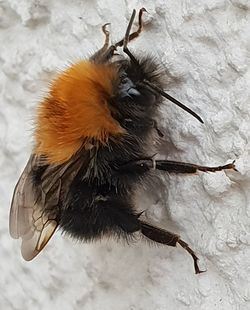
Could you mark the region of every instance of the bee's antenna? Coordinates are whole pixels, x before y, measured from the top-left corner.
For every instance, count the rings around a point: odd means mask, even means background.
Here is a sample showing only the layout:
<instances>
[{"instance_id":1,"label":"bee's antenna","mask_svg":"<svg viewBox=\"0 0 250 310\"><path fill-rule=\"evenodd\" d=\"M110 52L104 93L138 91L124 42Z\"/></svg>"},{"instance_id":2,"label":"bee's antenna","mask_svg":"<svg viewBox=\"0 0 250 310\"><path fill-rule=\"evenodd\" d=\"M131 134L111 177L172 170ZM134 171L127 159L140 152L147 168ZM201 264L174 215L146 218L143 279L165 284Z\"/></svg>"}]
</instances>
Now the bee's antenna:
<instances>
[{"instance_id":1,"label":"bee's antenna","mask_svg":"<svg viewBox=\"0 0 250 310\"><path fill-rule=\"evenodd\" d=\"M136 10L134 8L128 25L128 26L126 30L125 36L123 41L123 45L125 49L126 48L129 41L129 37L133 22L136 14Z\"/></svg>"},{"instance_id":2,"label":"bee's antenna","mask_svg":"<svg viewBox=\"0 0 250 310\"><path fill-rule=\"evenodd\" d=\"M136 10L134 9L131 16L127 29L125 35L123 42L123 49L124 53L126 53L135 64L138 64L138 62L131 52L129 50L127 46L129 41L130 33L134 19L136 14Z\"/></svg>"},{"instance_id":3,"label":"bee's antenna","mask_svg":"<svg viewBox=\"0 0 250 310\"><path fill-rule=\"evenodd\" d=\"M166 93L160 88L154 84L149 82L150 81L145 80L140 84L150 90L152 92L158 93L175 104L181 108L186 111L193 116L199 121L202 123L204 123L202 119L202 118L189 108L171 96Z\"/></svg>"}]
</instances>

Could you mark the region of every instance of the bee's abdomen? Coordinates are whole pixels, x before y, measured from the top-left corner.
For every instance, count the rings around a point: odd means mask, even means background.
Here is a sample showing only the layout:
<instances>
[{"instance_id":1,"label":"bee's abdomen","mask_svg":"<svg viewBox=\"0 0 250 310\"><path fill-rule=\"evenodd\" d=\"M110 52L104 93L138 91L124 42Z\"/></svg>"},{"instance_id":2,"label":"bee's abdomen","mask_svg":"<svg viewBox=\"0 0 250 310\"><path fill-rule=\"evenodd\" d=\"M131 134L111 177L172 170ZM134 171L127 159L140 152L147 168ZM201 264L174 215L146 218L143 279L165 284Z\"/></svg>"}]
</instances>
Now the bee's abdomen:
<instances>
[{"instance_id":1,"label":"bee's abdomen","mask_svg":"<svg viewBox=\"0 0 250 310\"><path fill-rule=\"evenodd\" d=\"M105 235L109 236L109 235L114 234L119 237L139 230L139 226L138 217L130 201L123 196L119 196L110 194L105 196L96 193L94 196L92 193L91 197L84 197L81 193L77 198L77 200L73 199L69 200L67 207L62 210L60 221L60 225L65 232L75 238L86 241L90 241Z\"/></svg>"}]
</instances>

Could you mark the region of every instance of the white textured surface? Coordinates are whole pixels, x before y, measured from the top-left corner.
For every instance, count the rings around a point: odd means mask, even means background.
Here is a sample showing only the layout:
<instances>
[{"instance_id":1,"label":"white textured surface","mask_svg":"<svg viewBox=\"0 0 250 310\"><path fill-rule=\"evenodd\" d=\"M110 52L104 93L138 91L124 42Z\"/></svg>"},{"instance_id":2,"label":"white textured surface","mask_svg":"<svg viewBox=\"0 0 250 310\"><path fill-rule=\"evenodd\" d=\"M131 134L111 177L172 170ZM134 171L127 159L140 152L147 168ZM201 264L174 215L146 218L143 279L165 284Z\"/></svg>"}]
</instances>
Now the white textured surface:
<instances>
[{"instance_id":1,"label":"white textured surface","mask_svg":"<svg viewBox=\"0 0 250 310\"><path fill-rule=\"evenodd\" d=\"M158 309L199 310L250 309L250 166L249 162L250 146L249 142L250 134L250 0L157 0L153 1L89 0L0 0L0 204L0 309L40 309L94 309L145 310ZM13 188L28 157L32 143L31 134L33 109L42 97L48 82L55 72L69 62L90 54L103 44L103 36L99 28L106 22L112 22L113 40L121 38L124 33L131 10L143 6L151 13L145 17L146 24L144 34L130 46L156 55L165 63L170 75L169 93L181 100L200 114L206 122L203 126L180 109L167 102L163 109L162 126L166 141L160 149L168 158L203 164L223 164L236 158L239 172L166 177L164 187L149 199L140 199L142 209L149 208L147 212L148 219L169 228L178 233L196 250L207 272L198 276L194 274L192 260L184 250L165 247L151 247L141 242L128 246L110 242L88 245L75 243L57 233L40 256L29 264L21 259L18 242L11 240L8 234L8 214Z\"/></svg>"}]
</instances>

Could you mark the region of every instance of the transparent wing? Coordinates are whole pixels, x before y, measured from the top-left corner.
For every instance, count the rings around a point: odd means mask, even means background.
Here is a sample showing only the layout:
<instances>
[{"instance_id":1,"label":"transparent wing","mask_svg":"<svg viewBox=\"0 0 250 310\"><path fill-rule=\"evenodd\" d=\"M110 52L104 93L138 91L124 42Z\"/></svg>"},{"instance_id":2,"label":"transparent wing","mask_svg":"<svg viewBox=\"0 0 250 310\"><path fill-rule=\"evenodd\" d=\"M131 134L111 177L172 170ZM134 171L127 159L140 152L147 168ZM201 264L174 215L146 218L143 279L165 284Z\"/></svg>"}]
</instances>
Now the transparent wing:
<instances>
[{"instance_id":1,"label":"transparent wing","mask_svg":"<svg viewBox=\"0 0 250 310\"><path fill-rule=\"evenodd\" d=\"M49 240L58 226L56 218L51 218L45 213L39 196L39 192L34 191L32 179L32 172L37 160L33 154L29 160L15 188L11 206L9 228L11 236L16 239L22 237L22 244L21 249L22 255L25 260L31 260L42 250Z\"/></svg>"},{"instance_id":2,"label":"transparent wing","mask_svg":"<svg viewBox=\"0 0 250 310\"><path fill-rule=\"evenodd\" d=\"M39 157L32 154L15 188L11 205L9 224L10 235L15 239L22 238L21 252L24 260L31 260L43 249L50 239L58 226L59 201L64 199L67 194L70 184L80 169L82 165L84 157L77 156L70 161L60 166L46 166L41 176L39 185L34 186L33 175L34 170L38 167L41 161Z\"/></svg>"}]
</instances>

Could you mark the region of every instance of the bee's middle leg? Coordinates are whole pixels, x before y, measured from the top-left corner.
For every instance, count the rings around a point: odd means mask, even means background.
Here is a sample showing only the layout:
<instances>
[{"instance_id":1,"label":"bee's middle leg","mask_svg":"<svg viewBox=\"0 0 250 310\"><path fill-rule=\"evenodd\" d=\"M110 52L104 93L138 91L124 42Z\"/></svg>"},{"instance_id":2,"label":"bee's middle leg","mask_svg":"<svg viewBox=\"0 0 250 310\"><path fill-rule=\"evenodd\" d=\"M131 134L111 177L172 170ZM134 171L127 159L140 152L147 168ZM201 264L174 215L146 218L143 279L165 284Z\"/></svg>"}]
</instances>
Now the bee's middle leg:
<instances>
[{"instance_id":1,"label":"bee's middle leg","mask_svg":"<svg viewBox=\"0 0 250 310\"><path fill-rule=\"evenodd\" d=\"M211 167L207 166L203 166L190 163L174 161L166 160L154 160L154 158L147 158L145 159L139 159L123 164L118 168L124 171L145 171L155 169L165 171L169 173L188 173L190 174L198 172L196 171L209 172L215 172L225 170L233 170L237 171L235 166L234 161L232 163L220 166L213 166Z\"/></svg>"}]
</instances>

